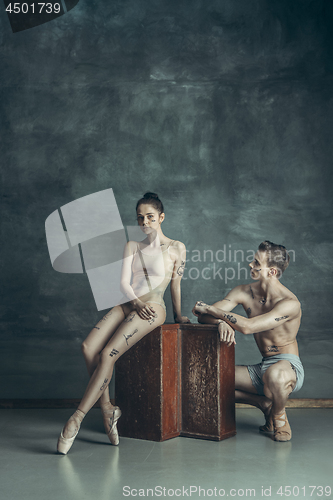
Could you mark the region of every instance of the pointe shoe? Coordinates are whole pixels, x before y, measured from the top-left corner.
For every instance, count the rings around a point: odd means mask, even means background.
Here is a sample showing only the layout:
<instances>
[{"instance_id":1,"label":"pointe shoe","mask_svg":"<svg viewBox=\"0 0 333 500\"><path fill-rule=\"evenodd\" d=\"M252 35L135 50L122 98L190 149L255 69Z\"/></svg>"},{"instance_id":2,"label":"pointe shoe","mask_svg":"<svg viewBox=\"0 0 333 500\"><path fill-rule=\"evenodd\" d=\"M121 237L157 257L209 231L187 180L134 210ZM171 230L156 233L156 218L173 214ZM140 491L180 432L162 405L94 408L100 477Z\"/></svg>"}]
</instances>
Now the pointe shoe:
<instances>
[{"instance_id":1,"label":"pointe shoe","mask_svg":"<svg viewBox=\"0 0 333 500\"><path fill-rule=\"evenodd\" d=\"M63 431L61 431L61 433L58 439L57 448L57 452L61 454L66 455L72 446L76 437L78 433L79 429L78 429L74 436L71 438L65 438L63 435Z\"/></svg>"},{"instance_id":2,"label":"pointe shoe","mask_svg":"<svg viewBox=\"0 0 333 500\"><path fill-rule=\"evenodd\" d=\"M285 410L281 415L274 415L273 419L274 429L274 440L276 441L285 442L291 440L292 434L292 433L287 417ZM285 424L283 425L277 423L281 423L282 422Z\"/></svg>"},{"instance_id":3,"label":"pointe shoe","mask_svg":"<svg viewBox=\"0 0 333 500\"><path fill-rule=\"evenodd\" d=\"M77 430L75 434L70 438L66 438L63 436L63 432L64 428L62 430L60 435L58 439L57 448L57 452L61 454L66 455L72 446L77 435L80 429L81 421L80 423L79 421ZM75 420L76 422L77 424L77 420Z\"/></svg>"},{"instance_id":4,"label":"pointe shoe","mask_svg":"<svg viewBox=\"0 0 333 500\"><path fill-rule=\"evenodd\" d=\"M271 413L272 403L267 407L267 408L265 412L264 411L265 421L265 425L259 427L259 431L265 433L270 433L274 432L273 418Z\"/></svg>"},{"instance_id":5,"label":"pointe shoe","mask_svg":"<svg viewBox=\"0 0 333 500\"><path fill-rule=\"evenodd\" d=\"M119 407L116 406L111 409L106 410L102 408L102 412L105 430L106 433L112 445L119 446L119 437L117 427L117 422L120 417L122 413Z\"/></svg>"}]
</instances>

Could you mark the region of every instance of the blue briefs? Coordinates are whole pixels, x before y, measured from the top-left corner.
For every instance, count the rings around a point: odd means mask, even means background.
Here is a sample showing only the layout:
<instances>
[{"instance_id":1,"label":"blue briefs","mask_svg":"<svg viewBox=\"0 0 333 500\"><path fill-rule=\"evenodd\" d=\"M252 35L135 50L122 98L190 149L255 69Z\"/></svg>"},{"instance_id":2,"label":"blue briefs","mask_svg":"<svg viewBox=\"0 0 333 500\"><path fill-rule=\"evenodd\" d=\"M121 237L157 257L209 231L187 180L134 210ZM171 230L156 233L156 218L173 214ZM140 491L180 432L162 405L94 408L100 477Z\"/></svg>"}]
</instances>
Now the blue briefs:
<instances>
[{"instance_id":1,"label":"blue briefs","mask_svg":"<svg viewBox=\"0 0 333 500\"><path fill-rule=\"evenodd\" d=\"M293 354L279 354L263 358L261 363L254 365L248 365L247 368L253 384L259 395L264 395L264 384L262 380L262 376L269 367L279 361L284 360L289 361L292 367L296 374L296 383L295 387L292 392L295 392L301 389L304 381L304 369L301 361L299 357Z\"/></svg>"}]
</instances>

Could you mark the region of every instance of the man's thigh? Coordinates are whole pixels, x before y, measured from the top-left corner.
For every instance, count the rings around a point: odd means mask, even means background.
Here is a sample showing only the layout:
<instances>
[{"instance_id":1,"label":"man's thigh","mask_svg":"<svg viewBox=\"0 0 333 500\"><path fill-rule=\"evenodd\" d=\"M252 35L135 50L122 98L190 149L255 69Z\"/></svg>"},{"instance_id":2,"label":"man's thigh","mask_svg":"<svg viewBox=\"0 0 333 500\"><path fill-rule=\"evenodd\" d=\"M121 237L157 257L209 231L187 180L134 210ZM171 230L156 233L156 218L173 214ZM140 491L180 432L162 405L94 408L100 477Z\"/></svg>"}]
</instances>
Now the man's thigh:
<instances>
[{"instance_id":1,"label":"man's thigh","mask_svg":"<svg viewBox=\"0 0 333 500\"><path fill-rule=\"evenodd\" d=\"M249 392L254 394L258 394L257 390L255 388L252 383L252 381L247 368L246 366L240 366L236 365L235 368L235 389L240 391Z\"/></svg>"}]
</instances>

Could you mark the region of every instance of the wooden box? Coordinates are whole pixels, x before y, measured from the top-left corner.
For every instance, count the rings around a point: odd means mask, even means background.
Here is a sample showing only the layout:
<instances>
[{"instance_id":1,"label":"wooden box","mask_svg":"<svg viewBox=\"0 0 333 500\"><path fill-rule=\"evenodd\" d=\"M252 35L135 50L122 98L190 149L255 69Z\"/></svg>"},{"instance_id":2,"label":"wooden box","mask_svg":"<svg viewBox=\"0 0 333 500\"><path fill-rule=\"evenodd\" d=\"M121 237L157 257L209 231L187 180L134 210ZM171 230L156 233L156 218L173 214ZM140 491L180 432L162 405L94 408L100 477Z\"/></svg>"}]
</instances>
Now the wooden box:
<instances>
[{"instance_id":1,"label":"wooden box","mask_svg":"<svg viewBox=\"0 0 333 500\"><path fill-rule=\"evenodd\" d=\"M179 325L175 324L165 325L157 328L141 340L116 361L115 390L116 404L122 409L122 415L117 424L120 436L157 441L162 441L174 437L179 436L181 427L180 376L180 334Z\"/></svg>"},{"instance_id":2,"label":"wooden box","mask_svg":"<svg viewBox=\"0 0 333 500\"><path fill-rule=\"evenodd\" d=\"M234 397L235 383L234 373L235 367L234 346L229 347L220 343L216 327L209 325L174 325L165 324L151 332L122 356L116 363L115 386L116 404L122 409L122 416L118 422L119 436L158 441L162 441L179 435L216 440L221 440L236 434L235 421L235 401Z\"/></svg>"},{"instance_id":3,"label":"wooden box","mask_svg":"<svg viewBox=\"0 0 333 500\"><path fill-rule=\"evenodd\" d=\"M181 435L216 440L220 440L236 435L235 416L235 361L234 346L227 347L226 344L220 342L216 326L207 325L182 325L182 426Z\"/></svg>"}]
</instances>

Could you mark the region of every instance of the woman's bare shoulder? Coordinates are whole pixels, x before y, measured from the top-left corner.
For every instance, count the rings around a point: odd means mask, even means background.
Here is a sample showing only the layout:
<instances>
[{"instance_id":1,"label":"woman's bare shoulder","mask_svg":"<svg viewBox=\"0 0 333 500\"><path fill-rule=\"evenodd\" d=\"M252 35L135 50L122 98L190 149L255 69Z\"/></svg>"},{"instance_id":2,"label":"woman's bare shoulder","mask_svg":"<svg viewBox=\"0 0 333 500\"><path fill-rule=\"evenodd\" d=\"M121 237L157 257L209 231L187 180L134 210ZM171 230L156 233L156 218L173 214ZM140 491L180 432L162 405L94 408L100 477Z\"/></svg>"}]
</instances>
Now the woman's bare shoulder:
<instances>
[{"instance_id":1,"label":"woman's bare shoulder","mask_svg":"<svg viewBox=\"0 0 333 500\"><path fill-rule=\"evenodd\" d=\"M186 250L185 244L178 240L171 240L171 244L170 242L169 247L173 250L175 250L181 252L187 251Z\"/></svg>"},{"instance_id":2,"label":"woman's bare shoulder","mask_svg":"<svg viewBox=\"0 0 333 500\"><path fill-rule=\"evenodd\" d=\"M178 259L180 258L185 261L186 257L186 248L184 244L181 241L177 240L172 240L169 246L169 247L171 254L173 254L176 259Z\"/></svg>"},{"instance_id":3,"label":"woman's bare shoulder","mask_svg":"<svg viewBox=\"0 0 333 500\"><path fill-rule=\"evenodd\" d=\"M131 240L127 242L125 246L125 251L129 254L133 254L138 251L139 246L138 242L133 240Z\"/></svg>"}]
</instances>

